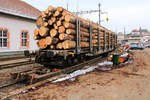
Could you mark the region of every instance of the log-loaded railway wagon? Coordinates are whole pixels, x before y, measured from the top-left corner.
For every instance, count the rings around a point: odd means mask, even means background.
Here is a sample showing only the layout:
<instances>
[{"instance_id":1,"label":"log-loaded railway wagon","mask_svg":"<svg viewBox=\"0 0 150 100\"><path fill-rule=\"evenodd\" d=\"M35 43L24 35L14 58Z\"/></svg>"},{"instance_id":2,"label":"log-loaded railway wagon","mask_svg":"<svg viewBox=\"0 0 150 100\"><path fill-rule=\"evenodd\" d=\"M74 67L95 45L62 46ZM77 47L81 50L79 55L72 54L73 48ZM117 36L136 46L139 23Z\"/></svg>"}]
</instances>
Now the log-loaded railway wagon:
<instances>
[{"instance_id":1,"label":"log-loaded railway wagon","mask_svg":"<svg viewBox=\"0 0 150 100\"><path fill-rule=\"evenodd\" d=\"M67 65L75 64L88 58L92 56L93 57L103 54L107 53L115 49L117 44L117 35L113 32L91 21L87 20L84 19L73 14L61 7L55 8L51 6L49 6L46 10L41 12L41 14L37 19L36 23L37 27L38 28L34 30L34 39L37 40L37 44L40 49L39 50L36 54L36 62L46 65L60 65L69 64Z\"/></svg>"}]
</instances>

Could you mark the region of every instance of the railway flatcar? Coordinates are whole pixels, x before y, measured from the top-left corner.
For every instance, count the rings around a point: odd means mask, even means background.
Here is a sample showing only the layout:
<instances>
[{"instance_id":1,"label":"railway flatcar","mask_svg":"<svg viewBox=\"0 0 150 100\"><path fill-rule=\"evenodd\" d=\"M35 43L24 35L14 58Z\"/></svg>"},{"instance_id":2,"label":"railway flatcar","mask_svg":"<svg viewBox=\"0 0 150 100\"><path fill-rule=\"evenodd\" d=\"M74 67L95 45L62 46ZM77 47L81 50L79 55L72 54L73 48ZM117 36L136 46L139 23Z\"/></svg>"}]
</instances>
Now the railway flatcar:
<instances>
[{"instance_id":1,"label":"railway flatcar","mask_svg":"<svg viewBox=\"0 0 150 100\"><path fill-rule=\"evenodd\" d=\"M38 40L37 44L39 48L40 48L38 52L36 52L36 62L42 64L46 66L53 65L69 65L76 64L85 60L89 58L95 57L103 54L107 54L107 53L112 51L116 48L117 44L117 35L113 32L93 22L84 19L73 14L61 7L55 8L51 6L49 6L47 10L43 12L41 12L41 16L38 17L37 22L37 27L40 29L35 29L34 34L34 40Z\"/></svg>"}]
</instances>

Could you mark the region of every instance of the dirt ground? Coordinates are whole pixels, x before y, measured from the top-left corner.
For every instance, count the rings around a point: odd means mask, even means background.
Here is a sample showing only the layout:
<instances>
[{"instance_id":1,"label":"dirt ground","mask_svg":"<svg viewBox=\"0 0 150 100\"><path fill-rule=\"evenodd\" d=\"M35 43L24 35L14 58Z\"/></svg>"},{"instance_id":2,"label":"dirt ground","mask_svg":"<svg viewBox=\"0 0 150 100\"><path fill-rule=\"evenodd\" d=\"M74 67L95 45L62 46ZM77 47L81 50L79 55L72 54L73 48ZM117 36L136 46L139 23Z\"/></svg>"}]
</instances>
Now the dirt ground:
<instances>
[{"instance_id":1,"label":"dirt ground","mask_svg":"<svg viewBox=\"0 0 150 100\"><path fill-rule=\"evenodd\" d=\"M142 51L135 51L133 52L134 58L134 63L119 69L115 69L111 71L105 72L94 71L85 75L80 76L76 78L76 81L72 82L67 81L55 84L48 84L35 90L29 92L25 94L21 94L16 97L12 98L12 100L150 100L150 49L146 49Z\"/></svg>"}]
</instances>

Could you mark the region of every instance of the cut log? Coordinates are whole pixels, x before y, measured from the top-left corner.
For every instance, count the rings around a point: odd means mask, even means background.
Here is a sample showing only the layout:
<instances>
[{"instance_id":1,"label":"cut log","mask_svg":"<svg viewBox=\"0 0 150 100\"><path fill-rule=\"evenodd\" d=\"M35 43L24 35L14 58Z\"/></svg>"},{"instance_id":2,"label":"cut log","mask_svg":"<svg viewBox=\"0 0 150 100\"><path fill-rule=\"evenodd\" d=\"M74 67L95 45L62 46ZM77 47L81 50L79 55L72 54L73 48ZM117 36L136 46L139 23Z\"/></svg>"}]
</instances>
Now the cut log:
<instances>
[{"instance_id":1,"label":"cut log","mask_svg":"<svg viewBox=\"0 0 150 100\"><path fill-rule=\"evenodd\" d=\"M44 11L47 16L49 12L49 11L47 8L45 11Z\"/></svg>"},{"instance_id":2,"label":"cut log","mask_svg":"<svg viewBox=\"0 0 150 100\"><path fill-rule=\"evenodd\" d=\"M59 50L66 49L72 49L76 48L76 40L77 36L76 31L76 24L77 20L80 20L80 27L79 31L80 37L80 44L81 48L89 48L89 42L90 38L89 35L90 24L92 27L92 45L94 46L98 46L98 38L100 38L100 46L103 47L104 47L104 31L106 31L105 40L105 46L108 47L108 44L114 45L114 43L116 43L115 35L112 32L101 26L99 26L93 22L84 19L75 15L61 7L55 8L51 6L49 6L46 10L41 12L41 16L37 18L36 24L39 29L40 30L35 29L34 32L34 37L32 37L36 40L38 40L38 42L37 44L39 48L44 49L42 48L54 50L55 49L61 49ZM98 32L97 28L100 28L100 35ZM108 32L112 33L111 34L109 38L108 36L109 36ZM109 43L109 39L110 37L110 41Z\"/></svg>"},{"instance_id":3,"label":"cut log","mask_svg":"<svg viewBox=\"0 0 150 100\"><path fill-rule=\"evenodd\" d=\"M52 16L52 12L49 12L48 15L48 17Z\"/></svg>"},{"instance_id":4,"label":"cut log","mask_svg":"<svg viewBox=\"0 0 150 100\"><path fill-rule=\"evenodd\" d=\"M38 35L39 33L38 29L34 29L34 35Z\"/></svg>"},{"instance_id":5,"label":"cut log","mask_svg":"<svg viewBox=\"0 0 150 100\"><path fill-rule=\"evenodd\" d=\"M42 37L49 35L48 34L49 29L43 26L41 28L40 26L39 35Z\"/></svg>"},{"instance_id":6,"label":"cut log","mask_svg":"<svg viewBox=\"0 0 150 100\"><path fill-rule=\"evenodd\" d=\"M62 33L60 34L59 35L59 39L62 40L74 40L74 36L72 35L70 35Z\"/></svg>"},{"instance_id":7,"label":"cut log","mask_svg":"<svg viewBox=\"0 0 150 100\"><path fill-rule=\"evenodd\" d=\"M48 20L48 24L51 25L53 24L53 21L52 20Z\"/></svg>"},{"instance_id":8,"label":"cut log","mask_svg":"<svg viewBox=\"0 0 150 100\"><path fill-rule=\"evenodd\" d=\"M76 31L73 29L67 29L66 32L68 34L76 34Z\"/></svg>"},{"instance_id":9,"label":"cut log","mask_svg":"<svg viewBox=\"0 0 150 100\"><path fill-rule=\"evenodd\" d=\"M50 35L51 37L55 37L57 34L57 30L55 29L51 29L50 31Z\"/></svg>"},{"instance_id":10,"label":"cut log","mask_svg":"<svg viewBox=\"0 0 150 100\"><path fill-rule=\"evenodd\" d=\"M95 39L94 40L93 38L92 43L97 43L99 41Z\"/></svg>"},{"instance_id":11,"label":"cut log","mask_svg":"<svg viewBox=\"0 0 150 100\"><path fill-rule=\"evenodd\" d=\"M36 21L36 25L39 29L42 25L43 27L43 24L44 22L42 17L38 17Z\"/></svg>"},{"instance_id":12,"label":"cut log","mask_svg":"<svg viewBox=\"0 0 150 100\"><path fill-rule=\"evenodd\" d=\"M59 21L63 21L64 20L64 16L61 16L59 19Z\"/></svg>"},{"instance_id":13,"label":"cut log","mask_svg":"<svg viewBox=\"0 0 150 100\"><path fill-rule=\"evenodd\" d=\"M51 50L54 50L55 48L54 44L53 46L52 44L50 47Z\"/></svg>"},{"instance_id":14,"label":"cut log","mask_svg":"<svg viewBox=\"0 0 150 100\"><path fill-rule=\"evenodd\" d=\"M60 12L57 10L56 10L53 16L55 17L59 16Z\"/></svg>"},{"instance_id":15,"label":"cut log","mask_svg":"<svg viewBox=\"0 0 150 100\"><path fill-rule=\"evenodd\" d=\"M45 11L41 11L41 14L40 14L42 18L45 17L46 17Z\"/></svg>"},{"instance_id":16,"label":"cut log","mask_svg":"<svg viewBox=\"0 0 150 100\"><path fill-rule=\"evenodd\" d=\"M54 29L56 29L57 31L58 27L56 24L57 23L53 24Z\"/></svg>"},{"instance_id":17,"label":"cut log","mask_svg":"<svg viewBox=\"0 0 150 100\"><path fill-rule=\"evenodd\" d=\"M46 43L46 39L44 38L45 39L40 39L37 43L38 47L42 49L46 48L47 47Z\"/></svg>"},{"instance_id":18,"label":"cut log","mask_svg":"<svg viewBox=\"0 0 150 100\"><path fill-rule=\"evenodd\" d=\"M80 26L80 31L87 32L88 34L89 30L89 29L81 27Z\"/></svg>"},{"instance_id":19,"label":"cut log","mask_svg":"<svg viewBox=\"0 0 150 100\"><path fill-rule=\"evenodd\" d=\"M63 22L63 26L66 28L75 29L77 27L75 25L68 22Z\"/></svg>"},{"instance_id":20,"label":"cut log","mask_svg":"<svg viewBox=\"0 0 150 100\"><path fill-rule=\"evenodd\" d=\"M56 47L58 49L62 49L63 48L62 43L58 43Z\"/></svg>"},{"instance_id":21,"label":"cut log","mask_svg":"<svg viewBox=\"0 0 150 100\"><path fill-rule=\"evenodd\" d=\"M63 49L71 49L76 47L76 42L74 42L76 41L66 40L62 43Z\"/></svg>"},{"instance_id":22,"label":"cut log","mask_svg":"<svg viewBox=\"0 0 150 100\"><path fill-rule=\"evenodd\" d=\"M53 38L52 43L53 44L57 44L59 41L59 39L57 38Z\"/></svg>"},{"instance_id":23,"label":"cut log","mask_svg":"<svg viewBox=\"0 0 150 100\"><path fill-rule=\"evenodd\" d=\"M88 42L89 40L89 38L85 37L83 37L79 39L83 42Z\"/></svg>"},{"instance_id":24,"label":"cut log","mask_svg":"<svg viewBox=\"0 0 150 100\"><path fill-rule=\"evenodd\" d=\"M56 24L58 27L61 26L61 21L57 21Z\"/></svg>"},{"instance_id":25,"label":"cut log","mask_svg":"<svg viewBox=\"0 0 150 100\"><path fill-rule=\"evenodd\" d=\"M81 21L80 23L81 27L89 29L89 22L85 22Z\"/></svg>"},{"instance_id":26,"label":"cut log","mask_svg":"<svg viewBox=\"0 0 150 100\"><path fill-rule=\"evenodd\" d=\"M62 15L63 16L67 15L68 14L66 10L63 10Z\"/></svg>"},{"instance_id":27,"label":"cut log","mask_svg":"<svg viewBox=\"0 0 150 100\"><path fill-rule=\"evenodd\" d=\"M48 6L48 7L49 12L53 12L57 9L56 8L52 6Z\"/></svg>"},{"instance_id":28,"label":"cut log","mask_svg":"<svg viewBox=\"0 0 150 100\"><path fill-rule=\"evenodd\" d=\"M89 42L80 42L80 47L85 48L85 47L89 47Z\"/></svg>"},{"instance_id":29,"label":"cut log","mask_svg":"<svg viewBox=\"0 0 150 100\"><path fill-rule=\"evenodd\" d=\"M34 40L38 40L41 39L39 35L34 35L33 38Z\"/></svg>"},{"instance_id":30,"label":"cut log","mask_svg":"<svg viewBox=\"0 0 150 100\"><path fill-rule=\"evenodd\" d=\"M52 38L49 36L47 36L46 39L46 45L48 45L52 44Z\"/></svg>"},{"instance_id":31,"label":"cut log","mask_svg":"<svg viewBox=\"0 0 150 100\"><path fill-rule=\"evenodd\" d=\"M80 36L82 37L87 36L88 38L89 34L90 33L80 31Z\"/></svg>"},{"instance_id":32,"label":"cut log","mask_svg":"<svg viewBox=\"0 0 150 100\"><path fill-rule=\"evenodd\" d=\"M56 20L56 18L55 17L51 17L51 21L54 23Z\"/></svg>"},{"instance_id":33,"label":"cut log","mask_svg":"<svg viewBox=\"0 0 150 100\"><path fill-rule=\"evenodd\" d=\"M65 30L64 26L59 26L58 31L60 33L64 33L65 31Z\"/></svg>"},{"instance_id":34,"label":"cut log","mask_svg":"<svg viewBox=\"0 0 150 100\"><path fill-rule=\"evenodd\" d=\"M64 16L64 19L66 22L75 23L76 19L70 15L68 14Z\"/></svg>"},{"instance_id":35,"label":"cut log","mask_svg":"<svg viewBox=\"0 0 150 100\"><path fill-rule=\"evenodd\" d=\"M48 22L44 22L43 25L43 26L47 27L48 26Z\"/></svg>"},{"instance_id":36,"label":"cut log","mask_svg":"<svg viewBox=\"0 0 150 100\"><path fill-rule=\"evenodd\" d=\"M62 7L58 7L56 10L60 12L64 11L63 10L63 8Z\"/></svg>"}]
</instances>

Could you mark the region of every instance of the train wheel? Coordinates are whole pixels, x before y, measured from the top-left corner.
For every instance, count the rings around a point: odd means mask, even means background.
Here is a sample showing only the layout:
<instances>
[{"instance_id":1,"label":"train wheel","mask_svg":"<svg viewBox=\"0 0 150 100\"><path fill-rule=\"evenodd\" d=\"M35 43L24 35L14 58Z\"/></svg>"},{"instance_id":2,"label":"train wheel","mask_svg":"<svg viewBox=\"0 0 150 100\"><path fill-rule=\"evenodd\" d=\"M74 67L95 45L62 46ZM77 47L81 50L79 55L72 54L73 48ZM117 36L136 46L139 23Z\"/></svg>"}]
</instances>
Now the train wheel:
<instances>
[{"instance_id":1,"label":"train wheel","mask_svg":"<svg viewBox=\"0 0 150 100\"><path fill-rule=\"evenodd\" d=\"M73 64L72 59L73 58L69 56L67 59L67 65L69 65L69 66Z\"/></svg>"},{"instance_id":2,"label":"train wheel","mask_svg":"<svg viewBox=\"0 0 150 100\"><path fill-rule=\"evenodd\" d=\"M73 58L73 64L78 64L79 62L78 58Z\"/></svg>"}]
</instances>

